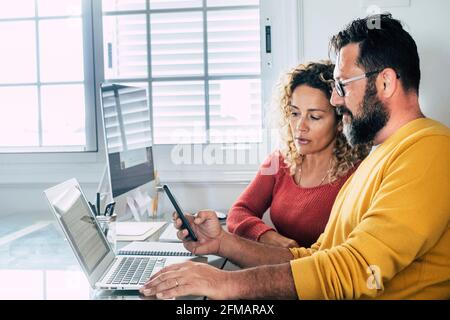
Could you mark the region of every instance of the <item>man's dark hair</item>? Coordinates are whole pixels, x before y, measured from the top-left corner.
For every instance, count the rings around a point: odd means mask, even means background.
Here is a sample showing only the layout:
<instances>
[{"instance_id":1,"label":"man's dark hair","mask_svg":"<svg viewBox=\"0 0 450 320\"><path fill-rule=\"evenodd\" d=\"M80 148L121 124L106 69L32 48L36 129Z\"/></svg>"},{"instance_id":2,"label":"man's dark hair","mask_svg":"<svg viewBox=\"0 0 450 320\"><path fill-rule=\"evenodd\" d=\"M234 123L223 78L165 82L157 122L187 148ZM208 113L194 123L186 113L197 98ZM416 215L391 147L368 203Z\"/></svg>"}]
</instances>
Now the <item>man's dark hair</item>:
<instances>
[{"instance_id":1,"label":"man's dark hair","mask_svg":"<svg viewBox=\"0 0 450 320\"><path fill-rule=\"evenodd\" d=\"M330 51L333 50L338 53L340 49L349 44L358 43L360 50L357 65L363 68L367 72L389 68L395 69L404 87L405 91L415 90L418 95L421 74L420 71L420 63L416 43L409 33L403 29L402 23L398 20L394 19L390 13L384 13L386 14L374 15L361 19L356 19L348 25L344 29L332 37L330 44Z\"/></svg>"}]
</instances>

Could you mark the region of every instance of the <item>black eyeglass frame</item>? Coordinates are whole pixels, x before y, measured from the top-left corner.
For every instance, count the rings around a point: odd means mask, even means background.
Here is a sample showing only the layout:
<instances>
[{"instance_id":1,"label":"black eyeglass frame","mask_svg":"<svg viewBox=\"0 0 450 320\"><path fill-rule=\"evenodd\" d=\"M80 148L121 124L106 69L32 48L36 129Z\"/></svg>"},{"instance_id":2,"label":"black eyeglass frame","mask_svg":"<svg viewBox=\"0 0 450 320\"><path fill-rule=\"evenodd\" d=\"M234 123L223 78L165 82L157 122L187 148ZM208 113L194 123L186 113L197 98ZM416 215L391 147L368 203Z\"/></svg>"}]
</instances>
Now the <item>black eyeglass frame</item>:
<instances>
[{"instance_id":1,"label":"black eyeglass frame","mask_svg":"<svg viewBox=\"0 0 450 320\"><path fill-rule=\"evenodd\" d=\"M334 87L336 91L340 97L344 97L345 95L345 91L344 87L349 83L359 80L363 79L376 74L382 71L383 70L377 70L368 72L365 73L348 79L342 80L335 80L334 83Z\"/></svg>"},{"instance_id":2,"label":"black eyeglass frame","mask_svg":"<svg viewBox=\"0 0 450 320\"><path fill-rule=\"evenodd\" d=\"M372 71L364 73L364 74L347 79L343 80L336 80L333 82L333 86L340 97L344 97L345 95L345 91L344 87L349 83L366 78L379 73L385 69L380 69L378 70ZM401 77L400 76L396 71L397 79Z\"/></svg>"}]
</instances>

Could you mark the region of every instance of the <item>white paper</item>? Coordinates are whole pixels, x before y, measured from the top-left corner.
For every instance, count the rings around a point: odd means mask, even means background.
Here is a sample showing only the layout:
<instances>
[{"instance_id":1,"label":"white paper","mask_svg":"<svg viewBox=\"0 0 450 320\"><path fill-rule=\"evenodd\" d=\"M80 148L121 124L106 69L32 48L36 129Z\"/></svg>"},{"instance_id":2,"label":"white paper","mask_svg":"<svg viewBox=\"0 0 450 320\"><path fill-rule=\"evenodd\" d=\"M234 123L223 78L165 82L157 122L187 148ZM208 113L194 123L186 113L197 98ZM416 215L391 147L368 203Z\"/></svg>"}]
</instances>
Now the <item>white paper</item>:
<instances>
[{"instance_id":1,"label":"white paper","mask_svg":"<svg viewBox=\"0 0 450 320\"><path fill-rule=\"evenodd\" d=\"M176 242L181 242L181 241L177 236L178 229L175 228L173 224L174 223L170 223L161 235L160 234L159 241Z\"/></svg>"},{"instance_id":2,"label":"white paper","mask_svg":"<svg viewBox=\"0 0 450 320\"><path fill-rule=\"evenodd\" d=\"M165 222L117 222L116 225L116 235L132 235L130 236L142 235L150 231L150 230L154 232L151 233L153 233L157 231L167 223Z\"/></svg>"},{"instance_id":3,"label":"white paper","mask_svg":"<svg viewBox=\"0 0 450 320\"><path fill-rule=\"evenodd\" d=\"M135 197L134 199L135 199L137 205L137 209L140 215L140 216L144 216L149 210L150 212L151 204L151 199L147 194L143 194L140 192L138 192Z\"/></svg>"},{"instance_id":4,"label":"white paper","mask_svg":"<svg viewBox=\"0 0 450 320\"><path fill-rule=\"evenodd\" d=\"M127 197L127 205L132 214L136 221L141 221L141 216L139 214L138 210L136 208L135 204L135 200L133 198L129 197Z\"/></svg>"}]
</instances>

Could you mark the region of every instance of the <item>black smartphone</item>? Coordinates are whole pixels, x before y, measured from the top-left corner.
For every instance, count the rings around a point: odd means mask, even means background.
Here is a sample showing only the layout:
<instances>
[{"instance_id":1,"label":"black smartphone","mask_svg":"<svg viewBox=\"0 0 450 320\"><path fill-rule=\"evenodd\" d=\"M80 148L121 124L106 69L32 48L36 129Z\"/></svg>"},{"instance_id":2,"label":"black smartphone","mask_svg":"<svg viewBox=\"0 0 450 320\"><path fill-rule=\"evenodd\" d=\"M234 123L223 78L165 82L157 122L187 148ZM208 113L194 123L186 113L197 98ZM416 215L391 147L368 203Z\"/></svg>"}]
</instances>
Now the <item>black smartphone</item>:
<instances>
[{"instance_id":1,"label":"black smartphone","mask_svg":"<svg viewBox=\"0 0 450 320\"><path fill-rule=\"evenodd\" d=\"M188 230L189 236L191 240L196 241L198 240L190 224L184 214L182 209L181 208L167 185L163 185L163 188L168 197L173 205L179 217L182 221L182 227Z\"/></svg>"}]
</instances>

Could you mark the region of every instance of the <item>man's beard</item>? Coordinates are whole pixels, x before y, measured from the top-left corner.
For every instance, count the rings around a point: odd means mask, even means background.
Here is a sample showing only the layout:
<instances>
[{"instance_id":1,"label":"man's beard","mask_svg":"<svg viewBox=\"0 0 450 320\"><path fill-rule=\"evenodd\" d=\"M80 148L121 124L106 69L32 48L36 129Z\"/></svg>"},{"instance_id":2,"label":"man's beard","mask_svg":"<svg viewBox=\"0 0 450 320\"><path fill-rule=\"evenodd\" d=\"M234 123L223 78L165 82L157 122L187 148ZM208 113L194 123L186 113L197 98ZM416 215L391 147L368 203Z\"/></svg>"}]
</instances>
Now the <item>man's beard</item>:
<instances>
[{"instance_id":1,"label":"man's beard","mask_svg":"<svg viewBox=\"0 0 450 320\"><path fill-rule=\"evenodd\" d=\"M349 117L351 121L344 121L344 125L343 132L351 146L354 146L368 143L373 141L376 135L386 124L389 119L389 113L386 107L377 97L377 90L375 84L375 79L370 79L369 77L367 84L364 97L361 106L361 116L354 116L345 106L341 107L341 111Z\"/></svg>"}]
</instances>

